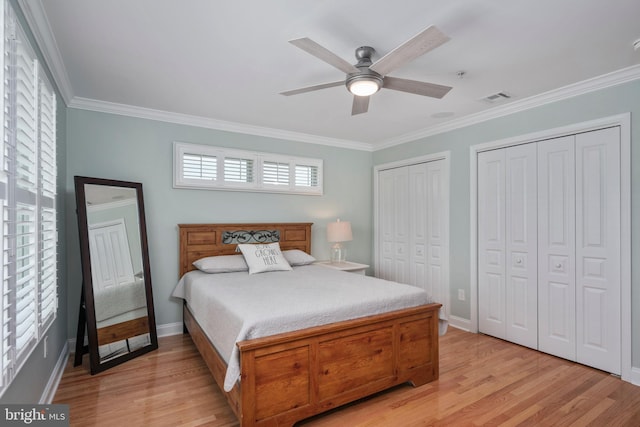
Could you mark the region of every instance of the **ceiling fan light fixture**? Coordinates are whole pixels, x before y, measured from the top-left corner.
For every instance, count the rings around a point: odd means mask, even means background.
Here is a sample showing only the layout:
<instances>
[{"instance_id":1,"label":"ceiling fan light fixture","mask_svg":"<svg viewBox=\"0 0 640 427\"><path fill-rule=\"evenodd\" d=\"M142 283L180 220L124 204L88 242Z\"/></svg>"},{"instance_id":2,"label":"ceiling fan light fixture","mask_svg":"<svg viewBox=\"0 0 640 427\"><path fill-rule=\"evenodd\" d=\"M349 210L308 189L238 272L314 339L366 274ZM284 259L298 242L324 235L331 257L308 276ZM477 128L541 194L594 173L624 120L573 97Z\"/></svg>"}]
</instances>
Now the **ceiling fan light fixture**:
<instances>
[{"instance_id":1,"label":"ceiling fan light fixture","mask_svg":"<svg viewBox=\"0 0 640 427\"><path fill-rule=\"evenodd\" d=\"M382 78L374 75L362 75L356 76L347 79L346 85L348 89L353 95L358 96L369 96L377 92L382 86Z\"/></svg>"}]
</instances>

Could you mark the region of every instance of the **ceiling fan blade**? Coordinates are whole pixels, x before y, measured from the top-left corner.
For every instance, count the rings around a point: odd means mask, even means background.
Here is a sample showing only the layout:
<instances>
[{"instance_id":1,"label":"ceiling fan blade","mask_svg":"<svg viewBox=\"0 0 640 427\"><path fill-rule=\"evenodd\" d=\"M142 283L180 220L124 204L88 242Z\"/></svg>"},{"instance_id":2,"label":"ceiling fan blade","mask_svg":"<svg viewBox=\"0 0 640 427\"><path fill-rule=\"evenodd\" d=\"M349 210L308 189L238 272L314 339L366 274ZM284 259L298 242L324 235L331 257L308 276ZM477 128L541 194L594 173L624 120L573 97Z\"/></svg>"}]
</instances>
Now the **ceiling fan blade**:
<instances>
[{"instance_id":1,"label":"ceiling fan blade","mask_svg":"<svg viewBox=\"0 0 640 427\"><path fill-rule=\"evenodd\" d=\"M298 39L288 41L294 45L312 55L348 74L351 73L355 73L359 72L358 68L348 62L332 52L310 39L308 38L302 38Z\"/></svg>"},{"instance_id":2,"label":"ceiling fan blade","mask_svg":"<svg viewBox=\"0 0 640 427\"><path fill-rule=\"evenodd\" d=\"M409 40L397 47L374 63L368 68L384 76L396 69L450 40L451 39L434 26L430 26Z\"/></svg>"},{"instance_id":3,"label":"ceiling fan blade","mask_svg":"<svg viewBox=\"0 0 640 427\"><path fill-rule=\"evenodd\" d=\"M354 96L353 104L352 109L352 116L355 115L365 113L368 111L369 101L370 97L368 96Z\"/></svg>"},{"instance_id":4,"label":"ceiling fan blade","mask_svg":"<svg viewBox=\"0 0 640 427\"><path fill-rule=\"evenodd\" d=\"M282 95L289 96L319 90L339 86L341 86L345 84L344 80L340 81L327 83L311 86L283 92L279 93Z\"/></svg>"},{"instance_id":5,"label":"ceiling fan blade","mask_svg":"<svg viewBox=\"0 0 640 427\"><path fill-rule=\"evenodd\" d=\"M386 89L406 92L440 99L446 95L452 88L452 87L430 83L392 77L386 76L388 77L384 77L383 86Z\"/></svg>"}]
</instances>

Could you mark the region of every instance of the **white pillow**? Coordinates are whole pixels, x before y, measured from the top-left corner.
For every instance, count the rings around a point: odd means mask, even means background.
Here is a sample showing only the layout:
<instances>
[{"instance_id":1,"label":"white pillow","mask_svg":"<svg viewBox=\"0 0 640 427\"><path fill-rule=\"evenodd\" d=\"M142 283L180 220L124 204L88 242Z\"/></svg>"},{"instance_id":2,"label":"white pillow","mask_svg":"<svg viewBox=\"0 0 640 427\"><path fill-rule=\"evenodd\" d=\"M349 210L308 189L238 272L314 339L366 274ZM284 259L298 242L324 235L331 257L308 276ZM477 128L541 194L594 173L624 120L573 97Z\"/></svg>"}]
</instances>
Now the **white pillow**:
<instances>
[{"instance_id":1,"label":"white pillow","mask_svg":"<svg viewBox=\"0 0 640 427\"><path fill-rule=\"evenodd\" d=\"M207 273L223 273L243 271L247 271L249 268L243 256L244 255L224 255L220 256L214 256L203 258L192 263L198 269Z\"/></svg>"},{"instance_id":2,"label":"white pillow","mask_svg":"<svg viewBox=\"0 0 640 427\"><path fill-rule=\"evenodd\" d=\"M283 254L288 263L292 266L297 266L308 265L313 263L317 260L315 258L303 251L295 249L291 250L287 250L283 251Z\"/></svg>"},{"instance_id":3,"label":"white pillow","mask_svg":"<svg viewBox=\"0 0 640 427\"><path fill-rule=\"evenodd\" d=\"M264 244L239 244L238 247L242 253L249 268L249 274L253 274L272 271L281 271L292 270L292 268L284 257L277 242L276 243Z\"/></svg>"}]
</instances>

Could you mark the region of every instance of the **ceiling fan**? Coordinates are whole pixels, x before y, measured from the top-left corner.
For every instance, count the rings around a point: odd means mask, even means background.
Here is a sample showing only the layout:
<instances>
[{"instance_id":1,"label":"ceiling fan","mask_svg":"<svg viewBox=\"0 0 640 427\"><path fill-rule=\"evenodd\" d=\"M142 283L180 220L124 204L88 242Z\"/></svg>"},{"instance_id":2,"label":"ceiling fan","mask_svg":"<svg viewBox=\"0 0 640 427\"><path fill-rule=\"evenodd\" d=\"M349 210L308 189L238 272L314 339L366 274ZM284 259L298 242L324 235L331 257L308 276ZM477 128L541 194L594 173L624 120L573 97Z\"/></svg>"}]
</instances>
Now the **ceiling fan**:
<instances>
[{"instance_id":1,"label":"ceiling fan","mask_svg":"<svg viewBox=\"0 0 640 427\"><path fill-rule=\"evenodd\" d=\"M346 79L297 89L280 93L287 96L343 85L354 95L352 110L352 115L367 113L370 96L382 88L406 92L440 99L450 91L452 87L430 83L387 76L392 71L447 42L449 38L434 26L430 26L373 63L371 59L376 50L369 46L363 46L356 49L355 55L358 62L353 65L307 37L288 41L290 43L346 73Z\"/></svg>"}]
</instances>

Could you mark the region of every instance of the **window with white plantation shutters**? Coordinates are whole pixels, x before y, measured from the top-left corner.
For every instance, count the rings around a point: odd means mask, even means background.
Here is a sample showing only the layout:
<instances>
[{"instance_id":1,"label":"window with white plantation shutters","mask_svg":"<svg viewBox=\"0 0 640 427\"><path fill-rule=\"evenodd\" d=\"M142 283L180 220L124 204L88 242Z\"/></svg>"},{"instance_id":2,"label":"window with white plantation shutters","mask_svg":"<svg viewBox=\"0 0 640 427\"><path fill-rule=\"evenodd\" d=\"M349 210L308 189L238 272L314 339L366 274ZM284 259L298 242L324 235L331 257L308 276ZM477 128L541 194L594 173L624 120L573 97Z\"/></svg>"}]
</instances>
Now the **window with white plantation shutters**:
<instances>
[{"instance_id":1,"label":"window with white plantation shutters","mask_svg":"<svg viewBox=\"0 0 640 427\"><path fill-rule=\"evenodd\" d=\"M224 181L231 183L253 183L254 175L253 171L254 161L252 158L244 158L224 157Z\"/></svg>"},{"instance_id":2,"label":"window with white plantation shutters","mask_svg":"<svg viewBox=\"0 0 640 427\"><path fill-rule=\"evenodd\" d=\"M295 185L299 187L308 187L313 188L318 186L318 167L310 165L295 165Z\"/></svg>"},{"instance_id":3,"label":"window with white plantation shutters","mask_svg":"<svg viewBox=\"0 0 640 427\"><path fill-rule=\"evenodd\" d=\"M43 78L44 72L38 72L38 123L39 193L39 246L38 271L39 275L38 284L39 304L38 309L40 334L42 335L54 319L57 309L57 218L55 206L56 194L56 178L57 174L56 159L56 94L47 79Z\"/></svg>"},{"instance_id":4,"label":"window with white plantation shutters","mask_svg":"<svg viewBox=\"0 0 640 427\"><path fill-rule=\"evenodd\" d=\"M200 155L185 153L182 158L184 178L189 179L215 182L217 178L217 158L214 156Z\"/></svg>"},{"instance_id":5,"label":"window with white plantation shutters","mask_svg":"<svg viewBox=\"0 0 640 427\"><path fill-rule=\"evenodd\" d=\"M290 168L288 163L264 161L263 164L263 174L262 178L264 184L277 185L289 185L290 178L289 175Z\"/></svg>"},{"instance_id":6,"label":"window with white plantation shutters","mask_svg":"<svg viewBox=\"0 0 640 427\"><path fill-rule=\"evenodd\" d=\"M0 364L0 394L6 389L56 316L57 308L57 253L56 230L56 96L8 2L3 2L3 82L3 104L4 124L1 155L0 184L3 236L0 241L3 266L0 277L2 285L0 345L2 353Z\"/></svg>"},{"instance_id":7,"label":"window with white plantation shutters","mask_svg":"<svg viewBox=\"0 0 640 427\"><path fill-rule=\"evenodd\" d=\"M174 188L193 188L219 190L287 193L317 195L323 195L322 178L323 163L321 159L315 159L287 156L261 152L257 152L175 142L174 147Z\"/></svg>"}]
</instances>

